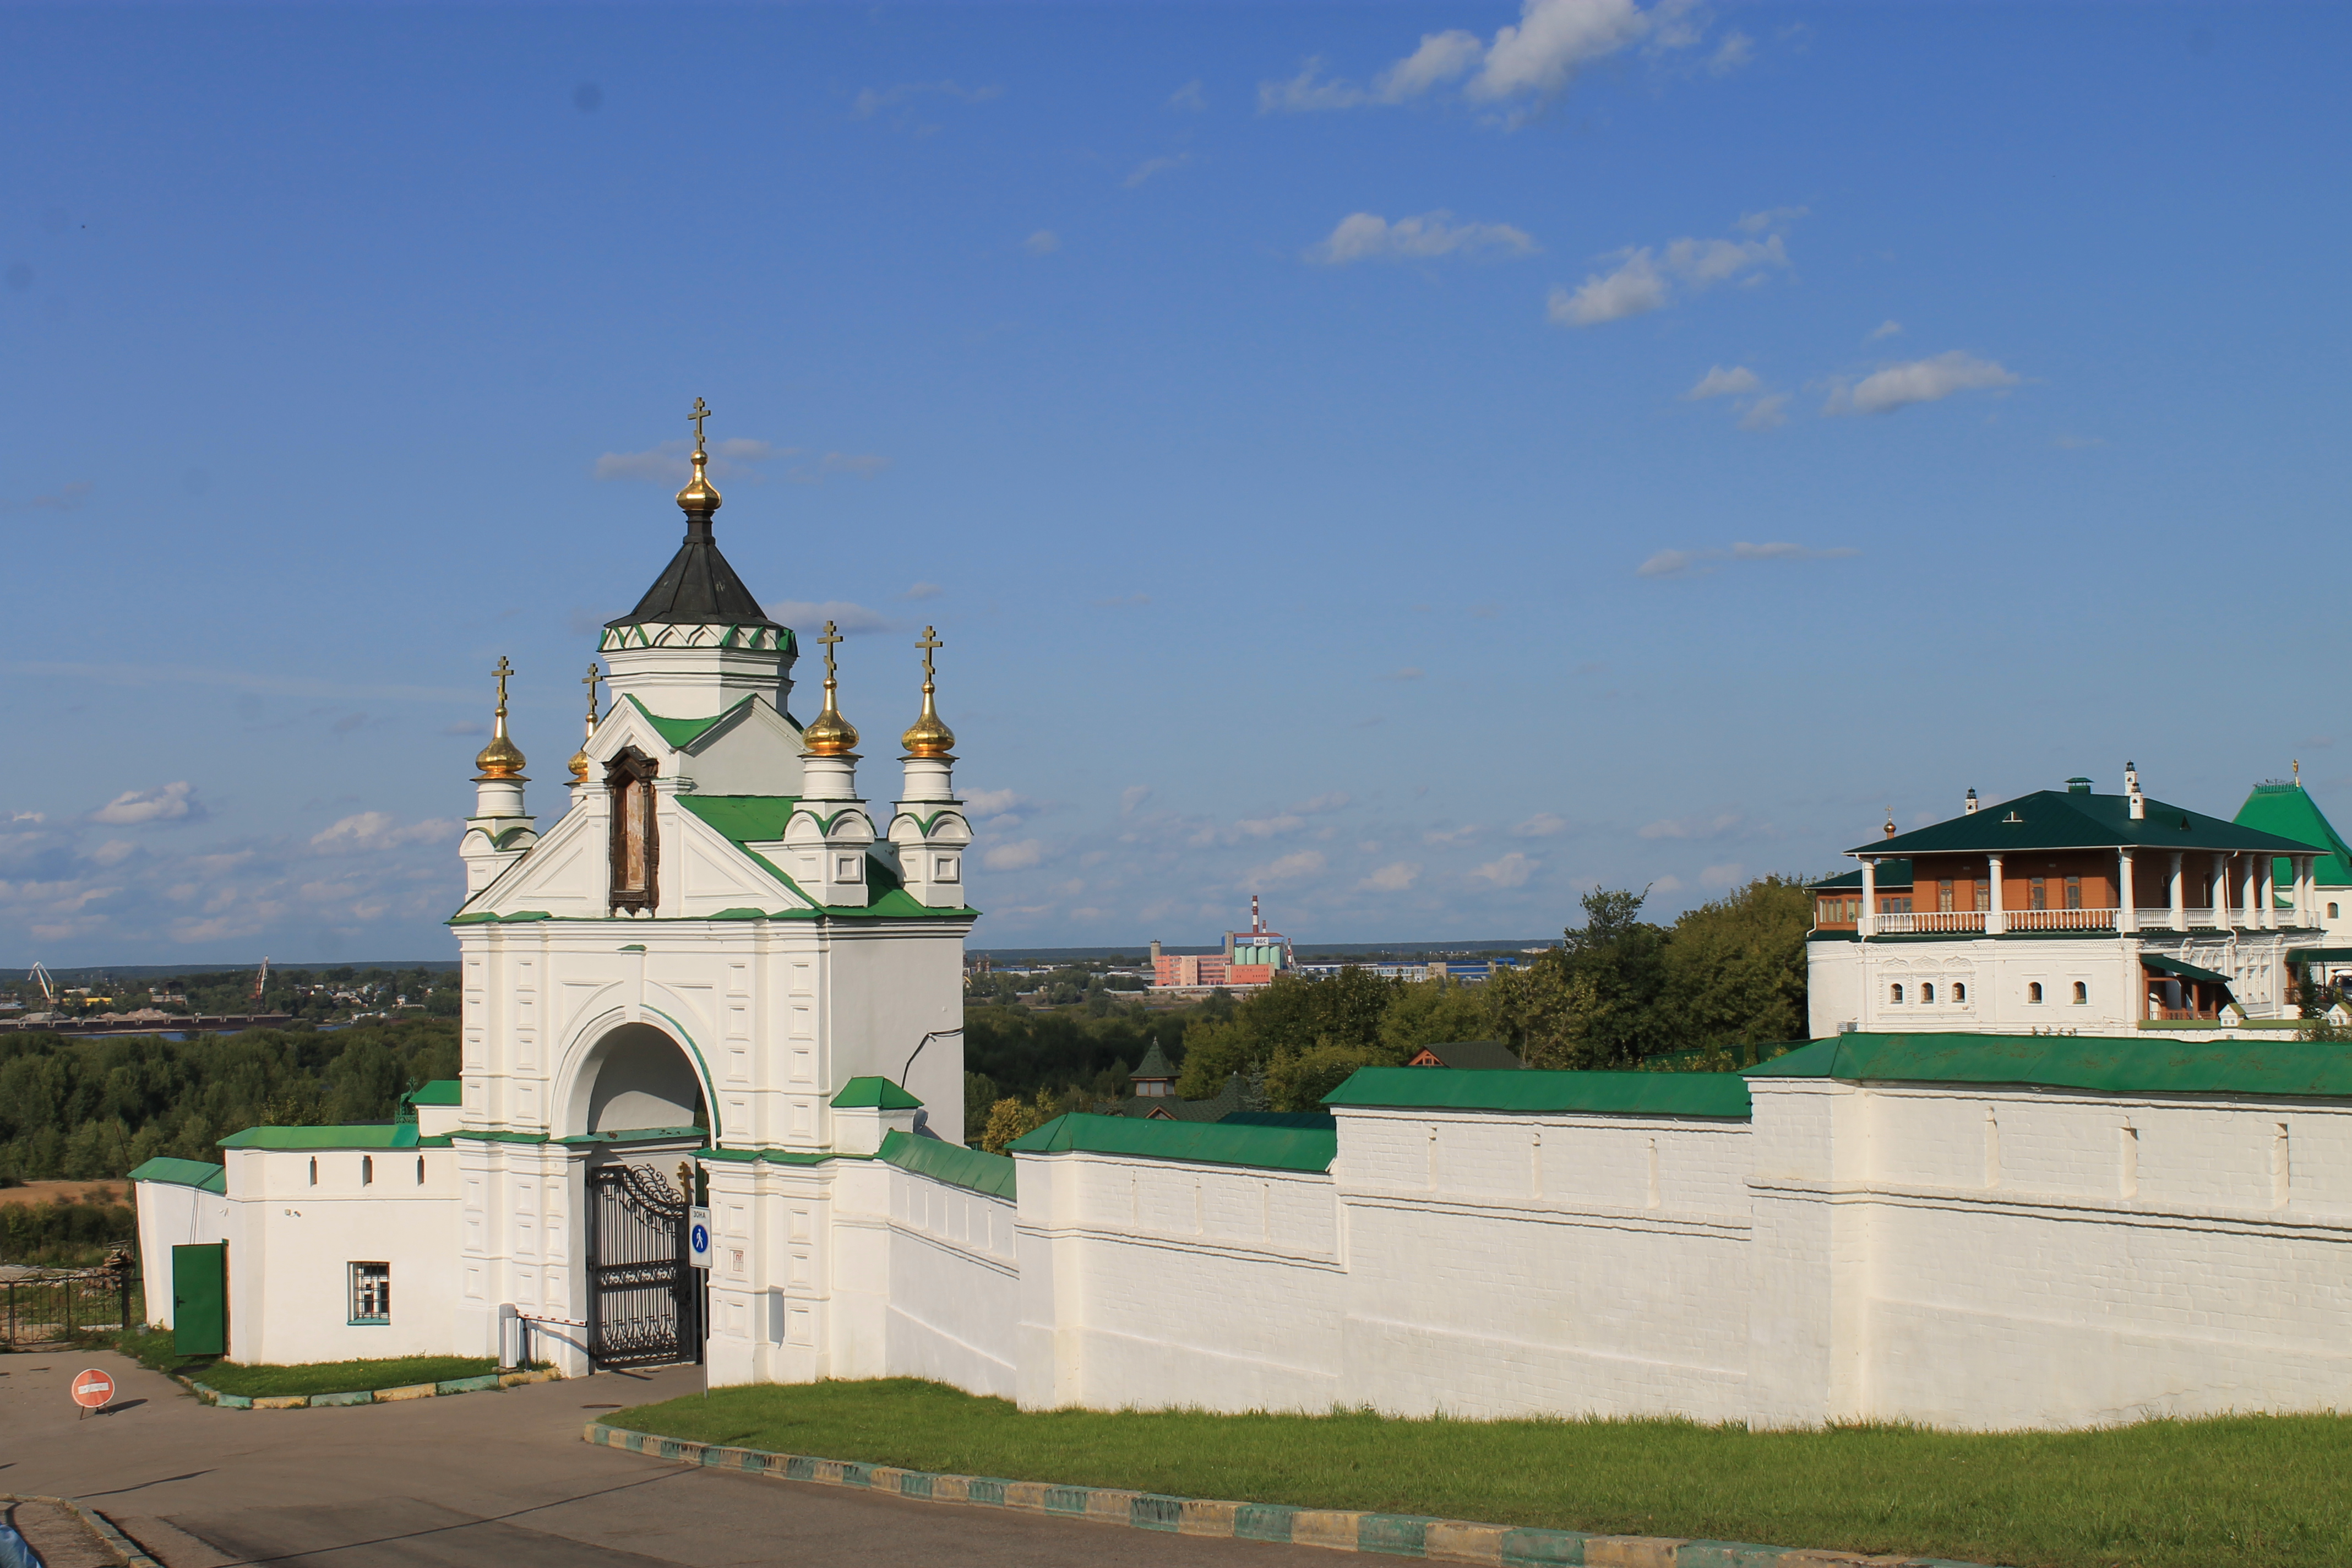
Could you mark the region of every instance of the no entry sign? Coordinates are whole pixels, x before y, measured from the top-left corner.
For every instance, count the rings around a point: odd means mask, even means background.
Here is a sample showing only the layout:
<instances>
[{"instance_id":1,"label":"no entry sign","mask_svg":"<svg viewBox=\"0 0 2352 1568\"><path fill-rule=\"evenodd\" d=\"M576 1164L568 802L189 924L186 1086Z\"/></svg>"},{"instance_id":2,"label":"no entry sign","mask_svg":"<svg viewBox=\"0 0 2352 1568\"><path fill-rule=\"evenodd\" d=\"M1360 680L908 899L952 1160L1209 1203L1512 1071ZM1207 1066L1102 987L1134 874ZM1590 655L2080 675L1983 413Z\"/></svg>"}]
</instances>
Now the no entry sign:
<instances>
[{"instance_id":1,"label":"no entry sign","mask_svg":"<svg viewBox=\"0 0 2352 1568\"><path fill-rule=\"evenodd\" d=\"M71 1395L77 1405L87 1410L101 1409L111 1401L115 1391L115 1385L109 1373L97 1369L88 1369L76 1373L71 1383Z\"/></svg>"}]
</instances>

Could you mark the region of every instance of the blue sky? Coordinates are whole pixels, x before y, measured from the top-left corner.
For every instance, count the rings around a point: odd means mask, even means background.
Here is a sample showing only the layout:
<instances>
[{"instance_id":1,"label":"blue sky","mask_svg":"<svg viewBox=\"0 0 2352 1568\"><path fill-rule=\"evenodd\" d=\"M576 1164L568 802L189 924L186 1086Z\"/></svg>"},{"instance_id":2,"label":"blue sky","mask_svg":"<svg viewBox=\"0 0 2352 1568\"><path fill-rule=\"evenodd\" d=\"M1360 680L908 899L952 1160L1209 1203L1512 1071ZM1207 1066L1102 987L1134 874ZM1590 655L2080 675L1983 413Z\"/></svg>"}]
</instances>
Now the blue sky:
<instances>
[{"instance_id":1,"label":"blue sky","mask_svg":"<svg viewBox=\"0 0 2352 1568\"><path fill-rule=\"evenodd\" d=\"M1893 808L1906 826L2081 773L2221 815L2298 756L2321 804L2352 822L2352 764L2327 677L2347 653L2331 577L2346 499L2347 10L2325 6L1719 6L1549 0L1381 6L0 10L0 517L9 771L0 792L0 964L441 956L462 883L453 847L497 658L515 663L515 730L552 816L597 622L627 610L676 546L677 448L696 395L716 409L721 543L751 588L797 626L844 620L844 710L877 737L912 719L920 626L940 626L940 695L982 820L979 945L1213 941L1260 890L1276 924L1306 942L1555 932L1593 884L1647 886L1668 914L1764 870L1829 871ZM871 745L866 793L894 794L896 763Z\"/></svg>"}]
</instances>

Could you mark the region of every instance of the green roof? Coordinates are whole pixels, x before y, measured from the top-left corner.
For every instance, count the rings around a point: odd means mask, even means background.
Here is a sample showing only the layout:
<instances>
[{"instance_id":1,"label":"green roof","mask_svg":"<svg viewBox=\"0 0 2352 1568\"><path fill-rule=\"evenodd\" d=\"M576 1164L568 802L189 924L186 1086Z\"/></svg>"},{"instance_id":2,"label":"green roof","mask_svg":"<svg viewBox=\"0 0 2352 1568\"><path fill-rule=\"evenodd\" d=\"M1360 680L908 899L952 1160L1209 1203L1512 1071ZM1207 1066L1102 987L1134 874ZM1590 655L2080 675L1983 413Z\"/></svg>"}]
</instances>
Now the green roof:
<instances>
[{"instance_id":1,"label":"green roof","mask_svg":"<svg viewBox=\"0 0 2352 1568\"><path fill-rule=\"evenodd\" d=\"M462 1082L456 1079L429 1081L404 1097L408 1103L418 1106L443 1107L457 1107L462 1105Z\"/></svg>"},{"instance_id":2,"label":"green roof","mask_svg":"<svg viewBox=\"0 0 2352 1568\"><path fill-rule=\"evenodd\" d=\"M1879 890L1908 887L1913 884L1913 868L1909 858L1898 858L1878 861L1873 885ZM1849 889L1858 891L1863 884L1863 871L1858 868L1853 870L1809 884L1809 889L1819 891Z\"/></svg>"},{"instance_id":3,"label":"green roof","mask_svg":"<svg viewBox=\"0 0 2352 1568\"><path fill-rule=\"evenodd\" d=\"M131 1182L152 1182L189 1186L221 1195L226 1192L225 1167L219 1164L167 1157L157 1157L142 1163L127 1174Z\"/></svg>"},{"instance_id":4,"label":"green roof","mask_svg":"<svg viewBox=\"0 0 2352 1568\"><path fill-rule=\"evenodd\" d=\"M2325 847L2328 850L2315 865L2315 883L2326 886L2352 886L2352 846L2348 847L2307 793L2296 784L2267 784L2255 785L2235 816L2236 824ZM2292 887L2292 865L2282 862L2273 866L2273 882Z\"/></svg>"},{"instance_id":5,"label":"green roof","mask_svg":"<svg viewBox=\"0 0 2352 1568\"><path fill-rule=\"evenodd\" d=\"M1006 1199L1015 1199L1017 1163L1013 1158L895 1130L886 1134L877 1154L884 1163L953 1185Z\"/></svg>"},{"instance_id":6,"label":"green roof","mask_svg":"<svg viewBox=\"0 0 2352 1568\"><path fill-rule=\"evenodd\" d=\"M2339 1045L2285 1040L2168 1041L2159 1037L2021 1037L1950 1034L1909 1035L1853 1033L1817 1041L1742 1074L1747 1078L1807 1077L1842 1079L2039 1086L2119 1093L2227 1094L2267 1097L2352 1098L2352 1050Z\"/></svg>"},{"instance_id":7,"label":"green roof","mask_svg":"<svg viewBox=\"0 0 2352 1568\"><path fill-rule=\"evenodd\" d=\"M1204 1163L1320 1173L1327 1171L1336 1154L1337 1131L1295 1130L1073 1113L1063 1115L1007 1145L1009 1152L1042 1154L1081 1152Z\"/></svg>"},{"instance_id":8,"label":"green roof","mask_svg":"<svg viewBox=\"0 0 2352 1568\"><path fill-rule=\"evenodd\" d=\"M234 1149L310 1150L410 1148L418 1146L418 1129L414 1122L332 1126L265 1126L247 1129L219 1140L218 1147Z\"/></svg>"},{"instance_id":9,"label":"green roof","mask_svg":"<svg viewBox=\"0 0 2352 1568\"><path fill-rule=\"evenodd\" d=\"M2013 853L2041 850L2132 847L2303 854L2321 848L2318 845L2208 816L2147 797L2144 820L2130 818L2128 796L2041 790L1908 833L1867 843L1846 852L1851 855L1911 856L1925 853Z\"/></svg>"},{"instance_id":10,"label":"green roof","mask_svg":"<svg viewBox=\"0 0 2352 1568\"><path fill-rule=\"evenodd\" d=\"M687 720L665 718L652 713L635 695L628 695L626 700L638 710L673 749L682 750L752 699L747 696L719 714L708 718Z\"/></svg>"},{"instance_id":11,"label":"green roof","mask_svg":"<svg viewBox=\"0 0 2352 1568\"><path fill-rule=\"evenodd\" d=\"M1745 1118L1751 1114L1746 1082L1731 1073L1451 1069L1367 1068L1360 1069L1322 1101L1333 1109L1416 1109Z\"/></svg>"},{"instance_id":12,"label":"green roof","mask_svg":"<svg viewBox=\"0 0 2352 1568\"><path fill-rule=\"evenodd\" d=\"M1130 1075L1130 1079L1159 1079L1173 1080L1180 1075L1163 1053L1158 1038L1154 1036L1145 1056Z\"/></svg>"},{"instance_id":13,"label":"green roof","mask_svg":"<svg viewBox=\"0 0 2352 1568\"><path fill-rule=\"evenodd\" d=\"M1436 1058L1440 1068L1457 1070L1522 1070L1526 1064L1507 1044L1498 1041L1465 1041L1425 1044L1416 1048L1416 1052L1425 1051Z\"/></svg>"},{"instance_id":14,"label":"green roof","mask_svg":"<svg viewBox=\"0 0 2352 1568\"><path fill-rule=\"evenodd\" d=\"M877 1076L853 1077L829 1102L835 1109L875 1108L885 1110L909 1110L921 1108L922 1102L907 1090L885 1078Z\"/></svg>"},{"instance_id":15,"label":"green roof","mask_svg":"<svg viewBox=\"0 0 2352 1568\"><path fill-rule=\"evenodd\" d=\"M792 891L814 903L788 873L749 847L752 843L779 841L800 802L795 796L706 795L688 794L677 796L678 803L729 840ZM969 919L979 912L969 908L932 909L904 891L902 881L883 857L869 852L866 860L869 902L863 906L842 906L774 911L776 916L807 918L817 912L835 917L921 918ZM735 919L758 914L757 910L728 910Z\"/></svg>"},{"instance_id":16,"label":"green roof","mask_svg":"<svg viewBox=\"0 0 2352 1568\"><path fill-rule=\"evenodd\" d=\"M2180 978L2207 983L2217 983L2226 986L2233 984L2228 976L2175 959L2142 952L2141 962L2146 967Z\"/></svg>"}]
</instances>

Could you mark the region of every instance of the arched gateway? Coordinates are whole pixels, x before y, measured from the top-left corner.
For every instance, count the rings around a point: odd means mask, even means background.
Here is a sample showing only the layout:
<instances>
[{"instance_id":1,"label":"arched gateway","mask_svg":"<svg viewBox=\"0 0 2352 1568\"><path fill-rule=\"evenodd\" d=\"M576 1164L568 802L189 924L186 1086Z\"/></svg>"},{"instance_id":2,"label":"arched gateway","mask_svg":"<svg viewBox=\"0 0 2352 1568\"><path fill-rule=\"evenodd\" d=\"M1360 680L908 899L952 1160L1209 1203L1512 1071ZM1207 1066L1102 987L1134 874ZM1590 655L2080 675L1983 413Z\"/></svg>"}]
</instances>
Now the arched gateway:
<instances>
[{"instance_id":1,"label":"arched gateway","mask_svg":"<svg viewBox=\"0 0 2352 1568\"><path fill-rule=\"evenodd\" d=\"M702 1359L704 1313L687 1234L694 1178L689 1160L679 1160L675 1185L664 1167L667 1157L708 1144L708 1112L700 1079L683 1050L662 1031L642 1023L623 1025L602 1037L586 1057L573 1099L583 1140L591 1150L583 1177L583 1269L587 1289L587 1354L599 1365L656 1364ZM594 1140L612 1140L600 1150Z\"/></svg>"}]
</instances>

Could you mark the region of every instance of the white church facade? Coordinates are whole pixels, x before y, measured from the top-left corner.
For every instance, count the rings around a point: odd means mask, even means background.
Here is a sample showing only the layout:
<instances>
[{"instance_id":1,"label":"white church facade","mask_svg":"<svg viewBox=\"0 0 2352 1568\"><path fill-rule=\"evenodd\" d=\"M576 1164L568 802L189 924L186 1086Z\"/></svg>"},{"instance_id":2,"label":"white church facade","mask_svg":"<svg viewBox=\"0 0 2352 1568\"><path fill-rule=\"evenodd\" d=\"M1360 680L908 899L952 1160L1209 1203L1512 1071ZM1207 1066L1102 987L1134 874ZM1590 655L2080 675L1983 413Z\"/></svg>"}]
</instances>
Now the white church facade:
<instances>
[{"instance_id":1,"label":"white church facade","mask_svg":"<svg viewBox=\"0 0 2352 1568\"><path fill-rule=\"evenodd\" d=\"M816 714L792 716L795 634L768 618L719 552L698 439L683 545L634 612L604 628L612 700L571 762L570 808L541 832L501 703L464 837L462 1071L375 1127L256 1127L224 1140L220 1164L161 1159L134 1172L150 1311L196 1348L257 1363L515 1352L527 1321L529 1352L575 1376L600 1366L702 1358L715 1384L913 1374L1042 1408L1064 1405L1686 1416L1776 1426L1874 1418L1962 1427L2074 1426L2152 1415L2352 1406L2352 1051L2288 1032L2277 975L2329 940L2309 840L2125 796L2047 792L1862 849L1854 885L1817 888L1815 1040L1744 1074L1365 1068L1300 1126L1065 1115L995 1155L961 1146L965 823L927 659L887 805L865 798L831 655ZM709 1272L687 1267L688 1205L710 1212Z\"/></svg>"}]
</instances>

